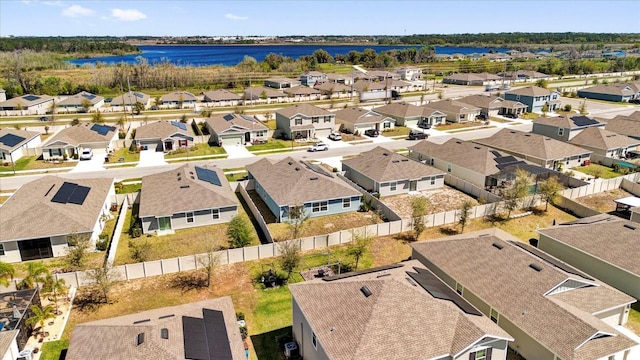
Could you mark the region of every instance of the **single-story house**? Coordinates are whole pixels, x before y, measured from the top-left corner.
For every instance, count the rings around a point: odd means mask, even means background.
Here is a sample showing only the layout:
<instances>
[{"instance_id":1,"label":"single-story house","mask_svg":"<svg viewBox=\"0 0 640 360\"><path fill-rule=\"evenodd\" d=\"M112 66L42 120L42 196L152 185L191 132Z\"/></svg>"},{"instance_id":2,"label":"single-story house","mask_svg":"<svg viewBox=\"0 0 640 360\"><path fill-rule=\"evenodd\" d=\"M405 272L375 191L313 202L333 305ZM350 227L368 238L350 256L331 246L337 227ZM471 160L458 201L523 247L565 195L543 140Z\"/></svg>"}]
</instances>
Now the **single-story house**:
<instances>
[{"instance_id":1,"label":"single-story house","mask_svg":"<svg viewBox=\"0 0 640 360\"><path fill-rule=\"evenodd\" d=\"M382 147L378 147L342 161L342 168L346 177L369 192L374 192L384 196L404 194L414 191L421 191L442 188L444 184L445 172Z\"/></svg>"},{"instance_id":2,"label":"single-story house","mask_svg":"<svg viewBox=\"0 0 640 360\"><path fill-rule=\"evenodd\" d=\"M104 97L97 95L84 91L80 92L80 93L70 96L56 104L57 107L65 112L87 112L98 111L104 104Z\"/></svg>"},{"instance_id":3,"label":"single-story house","mask_svg":"<svg viewBox=\"0 0 640 360\"><path fill-rule=\"evenodd\" d=\"M550 112L560 108L560 93L557 91L551 91L547 89L535 86L529 86L527 87L515 89L505 92L504 98L506 100L518 101L528 106L526 112L534 112L541 113L545 104Z\"/></svg>"},{"instance_id":4,"label":"single-story house","mask_svg":"<svg viewBox=\"0 0 640 360\"><path fill-rule=\"evenodd\" d=\"M592 151L591 158L595 162L604 160L604 158L615 159L620 159L625 158L628 151L637 149L640 144L640 139L636 139L623 135L601 128L592 127L586 129L572 139L569 143Z\"/></svg>"},{"instance_id":5,"label":"single-story house","mask_svg":"<svg viewBox=\"0 0 640 360\"><path fill-rule=\"evenodd\" d=\"M338 74L334 73L331 73L327 74L327 81L332 83L336 83L346 85L351 85L354 81L354 77L351 75Z\"/></svg>"},{"instance_id":6,"label":"single-story house","mask_svg":"<svg viewBox=\"0 0 640 360\"><path fill-rule=\"evenodd\" d=\"M635 299L533 247L497 228L411 244L412 258L419 261L475 307L513 337L515 341L509 345L526 359L578 359L582 360L615 359L619 360L628 359L632 348L639 345L619 330L627 321L630 307Z\"/></svg>"},{"instance_id":7,"label":"single-story house","mask_svg":"<svg viewBox=\"0 0 640 360\"><path fill-rule=\"evenodd\" d=\"M437 125L446 123L446 115L445 113L427 106L420 106L404 103L394 103L375 108L374 111L380 114L388 116L396 120L396 125L409 127L410 126L418 126L419 124L426 123L432 125Z\"/></svg>"},{"instance_id":8,"label":"single-story house","mask_svg":"<svg viewBox=\"0 0 640 360\"><path fill-rule=\"evenodd\" d=\"M275 89L282 89L294 87L301 85L301 81L284 77L272 77L264 80L264 86Z\"/></svg>"},{"instance_id":9,"label":"single-story house","mask_svg":"<svg viewBox=\"0 0 640 360\"><path fill-rule=\"evenodd\" d=\"M378 91L382 92L386 89L390 89L391 79L380 81L358 80L352 85L353 89L359 93L366 92L373 92Z\"/></svg>"},{"instance_id":10,"label":"single-story house","mask_svg":"<svg viewBox=\"0 0 640 360\"><path fill-rule=\"evenodd\" d=\"M310 87L314 87L316 83L320 83L325 82L329 79L328 78L327 74L317 71L308 71L300 76L300 80L301 84Z\"/></svg>"},{"instance_id":11,"label":"single-story house","mask_svg":"<svg viewBox=\"0 0 640 360\"><path fill-rule=\"evenodd\" d=\"M306 103L302 103L276 110L276 127L280 132L281 135L288 139L311 138L321 136L327 136L335 130L335 114L317 106Z\"/></svg>"},{"instance_id":12,"label":"single-story house","mask_svg":"<svg viewBox=\"0 0 640 360\"><path fill-rule=\"evenodd\" d=\"M222 144L229 145L236 145L251 144L255 142L264 142L268 141L268 136L269 128L261 122L250 116L232 113L224 115L218 115L205 119L205 125L211 135L208 143L218 145Z\"/></svg>"},{"instance_id":13,"label":"single-story house","mask_svg":"<svg viewBox=\"0 0 640 360\"><path fill-rule=\"evenodd\" d=\"M0 162L11 162L13 163L28 154L26 149L34 149L41 144L40 132L20 130L9 128L0 129Z\"/></svg>"},{"instance_id":14,"label":"single-story house","mask_svg":"<svg viewBox=\"0 0 640 360\"><path fill-rule=\"evenodd\" d=\"M538 230L539 236L538 247L543 251L559 259L637 299L640 299L640 263L635 256L640 248L640 224L635 223L615 216L602 217L598 216L579 219L572 222Z\"/></svg>"},{"instance_id":15,"label":"single-story house","mask_svg":"<svg viewBox=\"0 0 640 360\"><path fill-rule=\"evenodd\" d=\"M253 182L256 193L264 201L275 217L277 222L288 222L291 208L303 206L306 214L310 217L316 217L358 211L361 201L361 193L340 179L333 173L327 171L319 166L288 157L282 160L275 162L265 158L246 166L249 180Z\"/></svg>"},{"instance_id":16,"label":"single-story house","mask_svg":"<svg viewBox=\"0 0 640 360\"><path fill-rule=\"evenodd\" d=\"M352 107L339 110L335 112L334 111L336 124L340 124L340 130L353 134L357 132L361 134L368 129L375 129L379 131L383 131L387 129L394 129L396 120L390 117L379 114L374 111L356 107Z\"/></svg>"},{"instance_id":17,"label":"single-story house","mask_svg":"<svg viewBox=\"0 0 640 360\"><path fill-rule=\"evenodd\" d=\"M27 324L27 319L34 317L32 306L42 306L38 287L34 288L0 293L0 315L3 320L3 326L0 332L0 359L7 360L21 359L21 356L33 355L33 349L26 346L29 339L36 324Z\"/></svg>"},{"instance_id":18,"label":"single-story house","mask_svg":"<svg viewBox=\"0 0 640 360\"><path fill-rule=\"evenodd\" d=\"M246 360L243 342L239 329L234 306L230 297L223 297L156 309L79 324L74 327L66 356L66 360L103 359L167 359Z\"/></svg>"},{"instance_id":19,"label":"single-story house","mask_svg":"<svg viewBox=\"0 0 640 360\"><path fill-rule=\"evenodd\" d=\"M338 98L349 97L353 95L351 91L354 91L351 86L345 85L341 83L337 83L328 81L323 83L316 83L314 88L320 91L324 95L330 98Z\"/></svg>"},{"instance_id":20,"label":"single-story house","mask_svg":"<svg viewBox=\"0 0 640 360\"><path fill-rule=\"evenodd\" d=\"M0 110L3 114L8 116L13 115L42 115L50 111L53 104L54 104L55 98L47 95L39 95L27 94L22 96L16 97L0 102Z\"/></svg>"},{"instance_id":21,"label":"single-story house","mask_svg":"<svg viewBox=\"0 0 640 360\"><path fill-rule=\"evenodd\" d=\"M115 201L114 178L79 179L69 180L56 176L48 175L22 185L0 208L0 261L12 263L30 260L64 256L67 252L69 237L75 234L89 238L94 243L109 218L110 205Z\"/></svg>"},{"instance_id":22,"label":"single-story house","mask_svg":"<svg viewBox=\"0 0 640 360\"><path fill-rule=\"evenodd\" d=\"M43 160L56 159L70 158L74 157L79 154L83 148L99 149L109 152L113 149L113 145L118 137L118 132L116 127L106 125L84 123L64 128L46 140L42 146Z\"/></svg>"},{"instance_id":23,"label":"single-story house","mask_svg":"<svg viewBox=\"0 0 640 360\"><path fill-rule=\"evenodd\" d=\"M433 101L428 104L428 107L439 111L446 114L446 120L450 122L454 122L458 123L475 121L476 116L480 115L481 109L472 105L456 100L446 99L448 100Z\"/></svg>"},{"instance_id":24,"label":"single-story house","mask_svg":"<svg viewBox=\"0 0 640 360\"><path fill-rule=\"evenodd\" d=\"M501 97L494 95L489 95L475 94L477 95L472 95L458 99L457 101L461 103L468 104L475 107L480 108L480 114L484 115L487 117L499 115L513 114L518 115L524 113L527 107L526 105L516 101L505 100Z\"/></svg>"},{"instance_id":25,"label":"single-story house","mask_svg":"<svg viewBox=\"0 0 640 360\"><path fill-rule=\"evenodd\" d=\"M585 98L609 101L622 102L628 102L631 100L640 99L640 83L629 82L631 83L625 83L603 84L577 90L577 96L580 98Z\"/></svg>"},{"instance_id":26,"label":"single-story house","mask_svg":"<svg viewBox=\"0 0 640 360\"><path fill-rule=\"evenodd\" d=\"M638 116L638 119L635 119L633 114L629 116L623 116L619 115L611 119L606 121L605 129L616 133L628 136L635 139L640 139L640 116ZM640 111L633 113L636 114L640 114Z\"/></svg>"},{"instance_id":27,"label":"single-story house","mask_svg":"<svg viewBox=\"0 0 640 360\"><path fill-rule=\"evenodd\" d=\"M136 128L135 139L137 146L147 150L153 150L166 152L182 148L190 148L194 146L194 139L193 131L189 125L178 121L156 121Z\"/></svg>"},{"instance_id":28,"label":"single-story house","mask_svg":"<svg viewBox=\"0 0 640 360\"><path fill-rule=\"evenodd\" d=\"M213 103L214 106L238 106L242 100L242 96L228 90L224 89L219 89L208 91L203 93L205 103Z\"/></svg>"},{"instance_id":29,"label":"single-story house","mask_svg":"<svg viewBox=\"0 0 640 360\"><path fill-rule=\"evenodd\" d=\"M252 87L244 90L244 97L243 104L245 105L262 102L267 103L278 102L276 103L287 102L287 96L284 92L275 90L273 88L265 87Z\"/></svg>"},{"instance_id":30,"label":"single-story house","mask_svg":"<svg viewBox=\"0 0 640 360\"><path fill-rule=\"evenodd\" d=\"M117 97L113 98L110 104L111 107L118 107L130 110L132 106L137 103L141 103L145 109L149 108L151 101L151 97L147 94L133 91L129 91Z\"/></svg>"},{"instance_id":31,"label":"single-story house","mask_svg":"<svg viewBox=\"0 0 640 360\"><path fill-rule=\"evenodd\" d=\"M238 214L238 199L232 190L221 168L202 166L196 166L192 164L185 164L176 169L142 177L142 186L140 195L139 216L141 220L143 234L162 234L171 233L175 230L229 222L232 218ZM171 200L168 200L168 194L171 194Z\"/></svg>"},{"instance_id":32,"label":"single-story house","mask_svg":"<svg viewBox=\"0 0 640 360\"><path fill-rule=\"evenodd\" d=\"M387 79L398 79L400 78L399 74L383 70L372 70L365 73L357 72L355 78L368 81L380 81L384 82L386 78Z\"/></svg>"},{"instance_id":33,"label":"single-story house","mask_svg":"<svg viewBox=\"0 0 640 360\"><path fill-rule=\"evenodd\" d=\"M312 87L302 86L295 86L297 87L287 88L282 91L285 93L295 101L306 101L319 100L322 94L320 90Z\"/></svg>"},{"instance_id":34,"label":"single-story house","mask_svg":"<svg viewBox=\"0 0 640 360\"><path fill-rule=\"evenodd\" d=\"M454 74L444 77L443 82L445 84L470 85L475 85L479 86L483 85L494 84L503 79L496 75L484 72L485 73L458 73Z\"/></svg>"},{"instance_id":35,"label":"single-story house","mask_svg":"<svg viewBox=\"0 0 640 360\"><path fill-rule=\"evenodd\" d=\"M594 127L597 128L604 128L605 124L587 116L576 114L569 114L553 117L539 117L533 120L533 127L532 132L566 142L569 141L586 129Z\"/></svg>"},{"instance_id":36,"label":"single-story house","mask_svg":"<svg viewBox=\"0 0 640 360\"><path fill-rule=\"evenodd\" d=\"M538 80L539 79L547 79L551 76L540 72L528 70L517 70L515 71L510 71L502 73L498 73L499 77L504 77L505 80L516 81Z\"/></svg>"},{"instance_id":37,"label":"single-story house","mask_svg":"<svg viewBox=\"0 0 640 360\"><path fill-rule=\"evenodd\" d=\"M566 169L582 165L583 161L590 158L592 151L587 150L580 147L541 135L513 130L504 128L499 131L490 137L481 139L474 140L474 142L483 145L505 152L546 168L556 169Z\"/></svg>"},{"instance_id":38,"label":"single-story house","mask_svg":"<svg viewBox=\"0 0 640 360\"><path fill-rule=\"evenodd\" d=\"M160 99L162 107L173 108L193 108L196 106L197 100L196 96L190 92L186 91L176 91L171 93L163 95Z\"/></svg>"},{"instance_id":39,"label":"single-story house","mask_svg":"<svg viewBox=\"0 0 640 360\"><path fill-rule=\"evenodd\" d=\"M413 67L402 67L404 68L397 69L396 72L400 77L401 79L409 81L416 81L421 79L423 72L422 74L422 69L417 68Z\"/></svg>"},{"instance_id":40,"label":"single-story house","mask_svg":"<svg viewBox=\"0 0 640 360\"><path fill-rule=\"evenodd\" d=\"M508 342L514 340L510 335L477 310L446 284L416 260L360 271L324 277L291 285L293 321L293 335L302 357L308 360L350 360L355 358L378 359L447 359L456 360L483 359L506 360ZM433 340L437 333L437 341Z\"/></svg>"}]
</instances>

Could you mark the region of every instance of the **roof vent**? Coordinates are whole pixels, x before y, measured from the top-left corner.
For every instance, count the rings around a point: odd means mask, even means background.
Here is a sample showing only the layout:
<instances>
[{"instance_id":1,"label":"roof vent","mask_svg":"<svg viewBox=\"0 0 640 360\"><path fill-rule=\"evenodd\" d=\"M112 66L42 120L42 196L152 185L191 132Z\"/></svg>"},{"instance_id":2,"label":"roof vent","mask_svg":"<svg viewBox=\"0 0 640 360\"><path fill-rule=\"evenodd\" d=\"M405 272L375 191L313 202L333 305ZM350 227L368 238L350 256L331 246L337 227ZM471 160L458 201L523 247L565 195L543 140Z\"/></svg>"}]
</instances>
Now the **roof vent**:
<instances>
[{"instance_id":1,"label":"roof vent","mask_svg":"<svg viewBox=\"0 0 640 360\"><path fill-rule=\"evenodd\" d=\"M310 180L318 180L318 177L311 177Z\"/></svg>"},{"instance_id":2,"label":"roof vent","mask_svg":"<svg viewBox=\"0 0 640 360\"><path fill-rule=\"evenodd\" d=\"M159 317L158 319L164 319L168 318L173 317L176 315L174 314L170 314L168 315L164 315Z\"/></svg>"},{"instance_id":3,"label":"roof vent","mask_svg":"<svg viewBox=\"0 0 640 360\"><path fill-rule=\"evenodd\" d=\"M456 144L460 144L463 142L460 141L456 141Z\"/></svg>"},{"instance_id":4,"label":"roof vent","mask_svg":"<svg viewBox=\"0 0 640 360\"><path fill-rule=\"evenodd\" d=\"M168 328L163 328L160 330L161 338L164 339L168 339L169 337L169 333Z\"/></svg>"},{"instance_id":5,"label":"roof vent","mask_svg":"<svg viewBox=\"0 0 640 360\"><path fill-rule=\"evenodd\" d=\"M529 267L537 271L538 272L539 272L543 269L542 268L541 266L537 264L532 263L528 265L530 266Z\"/></svg>"},{"instance_id":6,"label":"roof vent","mask_svg":"<svg viewBox=\"0 0 640 360\"><path fill-rule=\"evenodd\" d=\"M180 188L183 189L190 188L190 185L181 185Z\"/></svg>"},{"instance_id":7,"label":"roof vent","mask_svg":"<svg viewBox=\"0 0 640 360\"><path fill-rule=\"evenodd\" d=\"M134 324L138 324L148 322L151 320L149 319L145 319L143 320L139 320L132 323Z\"/></svg>"},{"instance_id":8,"label":"roof vent","mask_svg":"<svg viewBox=\"0 0 640 360\"><path fill-rule=\"evenodd\" d=\"M55 184L51 185L51 186L45 194L44 197L46 197L51 191L55 186Z\"/></svg>"},{"instance_id":9,"label":"roof vent","mask_svg":"<svg viewBox=\"0 0 640 360\"><path fill-rule=\"evenodd\" d=\"M372 295L372 293L370 289L366 286L364 286L360 288L360 290L363 294L367 298Z\"/></svg>"},{"instance_id":10,"label":"roof vent","mask_svg":"<svg viewBox=\"0 0 640 360\"><path fill-rule=\"evenodd\" d=\"M474 149L480 150L482 148L475 146L474 145Z\"/></svg>"},{"instance_id":11,"label":"roof vent","mask_svg":"<svg viewBox=\"0 0 640 360\"><path fill-rule=\"evenodd\" d=\"M145 334L144 332L137 334L136 342L136 346L138 346L145 342L144 341Z\"/></svg>"},{"instance_id":12,"label":"roof vent","mask_svg":"<svg viewBox=\"0 0 640 360\"><path fill-rule=\"evenodd\" d=\"M401 161L397 160L392 160L392 163L398 163Z\"/></svg>"},{"instance_id":13,"label":"roof vent","mask_svg":"<svg viewBox=\"0 0 640 360\"><path fill-rule=\"evenodd\" d=\"M410 160L406 159L401 159L401 162L407 162Z\"/></svg>"},{"instance_id":14,"label":"roof vent","mask_svg":"<svg viewBox=\"0 0 640 360\"><path fill-rule=\"evenodd\" d=\"M292 165L293 163L294 162L290 161L289 160L288 165Z\"/></svg>"},{"instance_id":15,"label":"roof vent","mask_svg":"<svg viewBox=\"0 0 640 360\"><path fill-rule=\"evenodd\" d=\"M389 154L388 153L384 153L381 155L385 156L389 156Z\"/></svg>"},{"instance_id":16,"label":"roof vent","mask_svg":"<svg viewBox=\"0 0 640 360\"><path fill-rule=\"evenodd\" d=\"M634 230L638 229L634 226L630 224L624 224L623 226L626 228L633 230Z\"/></svg>"},{"instance_id":17,"label":"roof vent","mask_svg":"<svg viewBox=\"0 0 640 360\"><path fill-rule=\"evenodd\" d=\"M297 167L296 166L295 171L299 171L300 169L301 168Z\"/></svg>"},{"instance_id":18,"label":"roof vent","mask_svg":"<svg viewBox=\"0 0 640 360\"><path fill-rule=\"evenodd\" d=\"M500 250L503 249L503 245L499 243L495 242L491 245L494 247Z\"/></svg>"},{"instance_id":19,"label":"roof vent","mask_svg":"<svg viewBox=\"0 0 640 360\"><path fill-rule=\"evenodd\" d=\"M524 136L528 137L532 136L529 134L524 134Z\"/></svg>"}]
</instances>

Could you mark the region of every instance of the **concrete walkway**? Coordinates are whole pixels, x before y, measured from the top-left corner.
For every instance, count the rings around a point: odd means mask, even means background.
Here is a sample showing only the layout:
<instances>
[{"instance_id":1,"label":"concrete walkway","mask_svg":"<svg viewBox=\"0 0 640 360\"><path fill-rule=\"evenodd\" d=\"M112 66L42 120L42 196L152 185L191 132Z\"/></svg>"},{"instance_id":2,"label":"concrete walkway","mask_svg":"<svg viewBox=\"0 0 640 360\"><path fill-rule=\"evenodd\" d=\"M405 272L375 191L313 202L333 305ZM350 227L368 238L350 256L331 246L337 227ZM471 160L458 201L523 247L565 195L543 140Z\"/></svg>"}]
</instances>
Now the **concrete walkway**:
<instances>
[{"instance_id":1,"label":"concrete walkway","mask_svg":"<svg viewBox=\"0 0 640 360\"><path fill-rule=\"evenodd\" d=\"M255 155L250 152L242 145L222 145L225 150L228 156L227 158L230 159L241 158L254 157Z\"/></svg>"},{"instance_id":2,"label":"concrete walkway","mask_svg":"<svg viewBox=\"0 0 640 360\"><path fill-rule=\"evenodd\" d=\"M140 153L140 158L137 167L154 166L162 165L166 165L168 163L164 159L164 153L160 151L150 150L141 150Z\"/></svg>"}]
</instances>

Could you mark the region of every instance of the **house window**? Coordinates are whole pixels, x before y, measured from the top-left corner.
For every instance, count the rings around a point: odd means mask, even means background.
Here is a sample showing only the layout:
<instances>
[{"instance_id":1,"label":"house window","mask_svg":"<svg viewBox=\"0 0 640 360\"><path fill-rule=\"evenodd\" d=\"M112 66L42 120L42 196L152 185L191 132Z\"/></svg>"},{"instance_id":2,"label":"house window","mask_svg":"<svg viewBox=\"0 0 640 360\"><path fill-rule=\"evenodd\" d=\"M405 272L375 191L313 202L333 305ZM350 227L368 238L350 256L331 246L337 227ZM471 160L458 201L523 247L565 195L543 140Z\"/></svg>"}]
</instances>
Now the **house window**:
<instances>
[{"instance_id":1,"label":"house window","mask_svg":"<svg viewBox=\"0 0 640 360\"><path fill-rule=\"evenodd\" d=\"M293 121L295 121L295 125L302 125L302 120L301 118L297 118Z\"/></svg>"},{"instance_id":2,"label":"house window","mask_svg":"<svg viewBox=\"0 0 640 360\"><path fill-rule=\"evenodd\" d=\"M179 140L178 142L178 146L181 147L187 147L187 140Z\"/></svg>"},{"instance_id":3,"label":"house window","mask_svg":"<svg viewBox=\"0 0 640 360\"><path fill-rule=\"evenodd\" d=\"M498 323L499 314L496 309L491 308L490 313L490 318L494 323Z\"/></svg>"},{"instance_id":4,"label":"house window","mask_svg":"<svg viewBox=\"0 0 640 360\"><path fill-rule=\"evenodd\" d=\"M463 295L463 287L460 283L456 283L456 291L459 295Z\"/></svg>"},{"instance_id":5,"label":"house window","mask_svg":"<svg viewBox=\"0 0 640 360\"><path fill-rule=\"evenodd\" d=\"M451 164L448 164L447 167L447 171L450 173L452 169Z\"/></svg>"},{"instance_id":6,"label":"house window","mask_svg":"<svg viewBox=\"0 0 640 360\"><path fill-rule=\"evenodd\" d=\"M5 255L5 251L4 244L0 244L0 256L4 256Z\"/></svg>"},{"instance_id":7,"label":"house window","mask_svg":"<svg viewBox=\"0 0 640 360\"><path fill-rule=\"evenodd\" d=\"M391 128L391 123L389 122L385 122L384 121L383 126L384 129Z\"/></svg>"},{"instance_id":8,"label":"house window","mask_svg":"<svg viewBox=\"0 0 640 360\"><path fill-rule=\"evenodd\" d=\"M312 333L312 342L314 349L318 350L317 349L317 341L316 334L314 333Z\"/></svg>"},{"instance_id":9,"label":"house window","mask_svg":"<svg viewBox=\"0 0 640 360\"><path fill-rule=\"evenodd\" d=\"M430 160L430 165L433 166L434 164L434 160L432 157Z\"/></svg>"},{"instance_id":10,"label":"house window","mask_svg":"<svg viewBox=\"0 0 640 360\"><path fill-rule=\"evenodd\" d=\"M397 189L397 184L396 182L392 182L388 185L390 186L390 191L396 191Z\"/></svg>"},{"instance_id":11,"label":"house window","mask_svg":"<svg viewBox=\"0 0 640 360\"><path fill-rule=\"evenodd\" d=\"M479 360L486 360L491 359L491 348L487 349L479 350L475 352L470 354L470 359Z\"/></svg>"},{"instance_id":12,"label":"house window","mask_svg":"<svg viewBox=\"0 0 640 360\"><path fill-rule=\"evenodd\" d=\"M215 220L219 219L220 217L220 213L219 209L213 209L212 212L212 219Z\"/></svg>"},{"instance_id":13,"label":"house window","mask_svg":"<svg viewBox=\"0 0 640 360\"><path fill-rule=\"evenodd\" d=\"M431 185L435 185L436 181L436 177L434 176L435 177L431 177Z\"/></svg>"},{"instance_id":14,"label":"house window","mask_svg":"<svg viewBox=\"0 0 640 360\"><path fill-rule=\"evenodd\" d=\"M324 118L324 122L326 123L331 122L331 117L329 116L325 116Z\"/></svg>"},{"instance_id":15,"label":"house window","mask_svg":"<svg viewBox=\"0 0 640 360\"><path fill-rule=\"evenodd\" d=\"M312 203L312 211L313 213L322 212L326 212L328 209L328 202L326 201L321 201L323 202L318 202Z\"/></svg>"},{"instance_id":16,"label":"house window","mask_svg":"<svg viewBox=\"0 0 640 360\"><path fill-rule=\"evenodd\" d=\"M516 100L520 100L520 95L516 95Z\"/></svg>"},{"instance_id":17,"label":"house window","mask_svg":"<svg viewBox=\"0 0 640 360\"><path fill-rule=\"evenodd\" d=\"M192 212L188 212L190 213L186 213L186 222L189 223L193 223L194 221L194 213Z\"/></svg>"},{"instance_id":18,"label":"house window","mask_svg":"<svg viewBox=\"0 0 640 360\"><path fill-rule=\"evenodd\" d=\"M564 128L558 128L558 136L563 136L564 132Z\"/></svg>"},{"instance_id":19,"label":"house window","mask_svg":"<svg viewBox=\"0 0 640 360\"><path fill-rule=\"evenodd\" d=\"M350 198L344 198L343 201L343 208L350 208L351 206L351 202Z\"/></svg>"},{"instance_id":20,"label":"house window","mask_svg":"<svg viewBox=\"0 0 640 360\"><path fill-rule=\"evenodd\" d=\"M461 119L459 120L464 120L465 119L465 115L464 114L460 114L459 118Z\"/></svg>"},{"instance_id":21,"label":"house window","mask_svg":"<svg viewBox=\"0 0 640 360\"><path fill-rule=\"evenodd\" d=\"M312 117L312 123L319 123L319 118L317 117Z\"/></svg>"}]
</instances>

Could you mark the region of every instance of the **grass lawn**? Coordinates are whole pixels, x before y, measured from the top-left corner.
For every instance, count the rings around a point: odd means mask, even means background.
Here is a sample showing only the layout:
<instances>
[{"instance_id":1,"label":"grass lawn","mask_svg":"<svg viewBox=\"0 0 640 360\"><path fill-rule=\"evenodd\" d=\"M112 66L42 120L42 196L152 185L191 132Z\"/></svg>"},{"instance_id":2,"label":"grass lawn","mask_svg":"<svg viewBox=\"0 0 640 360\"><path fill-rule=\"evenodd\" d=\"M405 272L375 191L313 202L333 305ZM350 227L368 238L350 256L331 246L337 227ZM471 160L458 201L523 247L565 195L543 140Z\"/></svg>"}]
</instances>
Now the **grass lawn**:
<instances>
[{"instance_id":1,"label":"grass lawn","mask_svg":"<svg viewBox=\"0 0 640 360\"><path fill-rule=\"evenodd\" d=\"M323 216L316 218L309 218L303 227L300 237L304 237L331 233L341 230L349 229L372 224L377 217L373 212L351 212L349 213ZM290 239L292 235L289 223L271 223L267 225L274 240L283 240Z\"/></svg>"},{"instance_id":2,"label":"grass lawn","mask_svg":"<svg viewBox=\"0 0 640 360\"><path fill-rule=\"evenodd\" d=\"M482 127L470 129L472 128L464 129L462 129L447 131L448 133L453 134L462 132L471 131L479 129L483 129L494 128L497 126L480 126Z\"/></svg>"},{"instance_id":3,"label":"grass lawn","mask_svg":"<svg viewBox=\"0 0 640 360\"><path fill-rule=\"evenodd\" d=\"M640 311L637 310L633 308L631 308L629 315L628 321L626 325L626 327L633 331L636 335L640 336Z\"/></svg>"},{"instance_id":4,"label":"grass lawn","mask_svg":"<svg viewBox=\"0 0 640 360\"><path fill-rule=\"evenodd\" d=\"M269 129L274 130L277 128L276 121L277 120L269 120L265 122L265 124Z\"/></svg>"},{"instance_id":5,"label":"grass lawn","mask_svg":"<svg viewBox=\"0 0 640 360\"><path fill-rule=\"evenodd\" d=\"M53 169L63 167L72 167L76 165L76 162L62 162L58 163L46 162L42 160L37 160L39 156L28 156L18 159L15 163L15 171L24 170L47 169ZM0 172L9 172L14 170L10 162L6 162L7 166L6 167L4 162L0 168Z\"/></svg>"},{"instance_id":6,"label":"grass lawn","mask_svg":"<svg viewBox=\"0 0 640 360\"><path fill-rule=\"evenodd\" d=\"M505 119L492 116L488 118L490 119L489 120L500 123L511 123L511 121Z\"/></svg>"},{"instance_id":7,"label":"grass lawn","mask_svg":"<svg viewBox=\"0 0 640 360\"><path fill-rule=\"evenodd\" d=\"M619 199L633 195L620 188L617 189L615 189L594 194L577 198L575 201L583 205L595 210L599 211L603 213L608 213L616 210L616 203L613 201Z\"/></svg>"},{"instance_id":8,"label":"grass lawn","mask_svg":"<svg viewBox=\"0 0 640 360\"><path fill-rule=\"evenodd\" d=\"M623 175L617 172L616 172L611 168L598 164L592 163L591 165L585 166L576 167L575 170L588 174L595 177L599 177L605 179L613 178L618 177Z\"/></svg>"},{"instance_id":9,"label":"grass lawn","mask_svg":"<svg viewBox=\"0 0 640 360\"><path fill-rule=\"evenodd\" d=\"M386 137L403 136L408 135L411 129L407 127L401 126L397 126L390 130L388 129L381 131L381 135Z\"/></svg>"},{"instance_id":10,"label":"grass lawn","mask_svg":"<svg viewBox=\"0 0 640 360\"><path fill-rule=\"evenodd\" d=\"M124 158L124 162L139 162L140 154L139 152L130 152L128 148L120 148L115 151L112 156L110 156L109 162L112 163L118 162L120 158Z\"/></svg>"},{"instance_id":11,"label":"grass lawn","mask_svg":"<svg viewBox=\"0 0 640 360\"><path fill-rule=\"evenodd\" d=\"M69 341L68 337L67 339L55 341L51 341L43 343L41 350L41 354L40 359L43 360L57 360L62 359L61 354L62 356L62 351L68 349Z\"/></svg>"},{"instance_id":12,"label":"grass lawn","mask_svg":"<svg viewBox=\"0 0 640 360\"><path fill-rule=\"evenodd\" d=\"M484 125L483 122L477 121L472 121L474 122L454 123L449 123L441 125L437 125L436 124L435 129L441 131L445 131L459 129L467 128L472 127L476 127Z\"/></svg>"},{"instance_id":13,"label":"grass lawn","mask_svg":"<svg viewBox=\"0 0 640 360\"><path fill-rule=\"evenodd\" d=\"M10 196L7 196L4 195L0 196L0 204L4 203Z\"/></svg>"},{"instance_id":14,"label":"grass lawn","mask_svg":"<svg viewBox=\"0 0 640 360\"><path fill-rule=\"evenodd\" d=\"M286 150L290 150L292 147L292 143L294 148L305 147L309 146L313 143L309 142L293 142L289 140L275 139L269 139L268 143L246 146L247 151L273 150L279 149Z\"/></svg>"},{"instance_id":15,"label":"grass lawn","mask_svg":"<svg viewBox=\"0 0 640 360\"><path fill-rule=\"evenodd\" d=\"M540 114L532 113L524 113L519 116L520 119L525 119L532 120L537 118L541 116Z\"/></svg>"},{"instance_id":16,"label":"grass lawn","mask_svg":"<svg viewBox=\"0 0 640 360\"><path fill-rule=\"evenodd\" d=\"M141 190L141 182L139 183L122 185L122 187L116 186L116 193L119 194L135 193Z\"/></svg>"},{"instance_id":17,"label":"grass lawn","mask_svg":"<svg viewBox=\"0 0 640 360\"><path fill-rule=\"evenodd\" d=\"M225 175L228 181L238 181L236 180L244 177L248 175L248 172L246 171L240 171L242 172L238 172L226 174Z\"/></svg>"},{"instance_id":18,"label":"grass lawn","mask_svg":"<svg viewBox=\"0 0 640 360\"><path fill-rule=\"evenodd\" d=\"M218 155L222 155L227 153L224 148L216 146L210 146L204 143L199 143L201 144L196 144L189 150L187 155L187 149L180 149L172 151L165 155L165 159L178 158L187 156L195 156Z\"/></svg>"}]
</instances>

